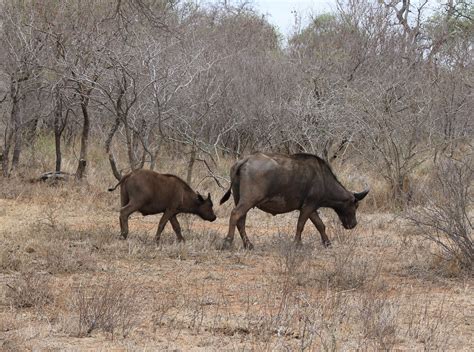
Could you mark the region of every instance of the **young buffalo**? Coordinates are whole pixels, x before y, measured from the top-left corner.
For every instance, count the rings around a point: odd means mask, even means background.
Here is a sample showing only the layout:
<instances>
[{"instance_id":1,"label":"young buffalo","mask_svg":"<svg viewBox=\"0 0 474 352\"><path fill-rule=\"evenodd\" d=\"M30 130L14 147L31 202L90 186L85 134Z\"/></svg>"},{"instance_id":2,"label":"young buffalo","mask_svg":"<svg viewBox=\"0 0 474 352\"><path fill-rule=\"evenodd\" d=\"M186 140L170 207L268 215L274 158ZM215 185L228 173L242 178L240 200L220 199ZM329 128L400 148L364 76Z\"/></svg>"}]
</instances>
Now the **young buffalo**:
<instances>
[{"instance_id":1,"label":"young buffalo","mask_svg":"<svg viewBox=\"0 0 474 352\"><path fill-rule=\"evenodd\" d=\"M115 187L108 189L113 192L120 184L121 196L120 225L121 229L121 236L126 240L128 233L128 219L131 214L138 210L143 216L164 213L160 220L155 239L158 244L161 234L167 222L170 221L179 241L185 241L178 221L176 215L180 213L189 213L199 215L202 219L213 222L216 219L210 195L205 199L199 194L192 190L190 186L184 181L176 176L168 174L160 174L150 170L137 170L125 175Z\"/></svg>"}]
</instances>

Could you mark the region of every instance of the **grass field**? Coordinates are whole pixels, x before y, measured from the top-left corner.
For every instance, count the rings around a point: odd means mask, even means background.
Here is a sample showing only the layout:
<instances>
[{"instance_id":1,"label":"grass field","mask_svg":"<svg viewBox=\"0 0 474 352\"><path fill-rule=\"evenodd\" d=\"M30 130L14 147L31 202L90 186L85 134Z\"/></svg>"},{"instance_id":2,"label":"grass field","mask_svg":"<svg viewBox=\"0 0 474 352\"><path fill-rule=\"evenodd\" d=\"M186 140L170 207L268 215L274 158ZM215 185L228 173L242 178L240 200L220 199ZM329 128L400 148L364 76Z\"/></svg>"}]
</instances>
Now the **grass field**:
<instances>
[{"instance_id":1,"label":"grass field","mask_svg":"<svg viewBox=\"0 0 474 352\"><path fill-rule=\"evenodd\" d=\"M178 245L169 224L158 247L153 241L159 216L131 216L129 240L120 240L118 219L119 193L105 191L114 181L92 170L88 184L66 183L57 187L17 178L0 179L0 351L38 350L195 351L249 350L266 351L306 350L311 351L358 350L474 350L474 310L473 279L459 271L459 266L436 255L436 250L422 240L393 210L384 212L368 206L360 210L358 227L350 231L343 230L330 209L321 212L334 246L324 249L315 228L308 222L303 235L304 248L296 249L292 246L297 214L293 213L274 217L256 210L249 212L247 232L255 245L254 251L243 251L238 234L232 251L222 251L218 249L226 233L231 202L215 207L218 220L212 224L194 217L180 216L186 243ZM223 191L214 188L212 192L216 204ZM377 194L373 194L366 202L372 205ZM208 189L212 181L199 186Z\"/></svg>"}]
</instances>

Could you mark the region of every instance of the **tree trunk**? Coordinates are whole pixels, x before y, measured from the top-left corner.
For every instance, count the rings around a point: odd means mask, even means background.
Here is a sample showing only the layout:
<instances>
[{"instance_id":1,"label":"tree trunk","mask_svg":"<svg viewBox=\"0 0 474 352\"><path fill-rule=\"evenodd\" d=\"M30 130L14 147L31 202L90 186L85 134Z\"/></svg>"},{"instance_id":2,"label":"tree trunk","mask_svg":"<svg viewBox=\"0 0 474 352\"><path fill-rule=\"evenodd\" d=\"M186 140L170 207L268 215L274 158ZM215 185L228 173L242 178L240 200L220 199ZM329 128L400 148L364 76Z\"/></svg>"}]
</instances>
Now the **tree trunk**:
<instances>
[{"instance_id":1,"label":"tree trunk","mask_svg":"<svg viewBox=\"0 0 474 352\"><path fill-rule=\"evenodd\" d=\"M5 143L3 151L2 160L2 173L4 177L8 177L10 173L9 172L9 153L13 138L13 130L10 128L5 139Z\"/></svg>"},{"instance_id":2,"label":"tree trunk","mask_svg":"<svg viewBox=\"0 0 474 352\"><path fill-rule=\"evenodd\" d=\"M117 117L114 124L111 129L106 140L105 145L105 150L108 155L112 171L115 178L120 181L122 177L122 176L119 170L118 170L116 162L113 154L111 151L111 146L112 140L120 125L121 121L119 117Z\"/></svg>"},{"instance_id":3,"label":"tree trunk","mask_svg":"<svg viewBox=\"0 0 474 352\"><path fill-rule=\"evenodd\" d=\"M154 170L156 166L156 164L158 157L159 152L157 149L155 152L150 154L150 170Z\"/></svg>"},{"instance_id":4,"label":"tree trunk","mask_svg":"<svg viewBox=\"0 0 474 352\"><path fill-rule=\"evenodd\" d=\"M55 170L56 172L60 172L61 170L62 159L61 148L61 144L60 139L61 135L56 132L58 131L55 131L55 149L56 157Z\"/></svg>"},{"instance_id":5,"label":"tree trunk","mask_svg":"<svg viewBox=\"0 0 474 352\"><path fill-rule=\"evenodd\" d=\"M112 153L110 152L108 156L109 156L109 162L111 166L112 171L115 178L120 181L122 177L121 172L118 170L115 159Z\"/></svg>"},{"instance_id":6,"label":"tree trunk","mask_svg":"<svg viewBox=\"0 0 474 352\"><path fill-rule=\"evenodd\" d=\"M194 143L193 143L188 164L187 171L186 182L189 184L187 185L191 185L193 169L196 159L196 148Z\"/></svg>"},{"instance_id":7,"label":"tree trunk","mask_svg":"<svg viewBox=\"0 0 474 352\"><path fill-rule=\"evenodd\" d=\"M89 138L90 124L90 120L88 110L89 96L85 97L83 96L81 99L81 108L83 115L83 126L81 138L81 146L78 166L76 172L76 179L80 180L84 177L87 161L88 142Z\"/></svg>"},{"instance_id":8,"label":"tree trunk","mask_svg":"<svg viewBox=\"0 0 474 352\"><path fill-rule=\"evenodd\" d=\"M61 169L62 160L61 145L61 135L63 130L62 117L62 109L63 111L62 101L60 95L60 88L58 84L55 88L55 97L56 101L55 103L54 120L54 124L55 146L56 158L55 171L60 173Z\"/></svg>"},{"instance_id":9,"label":"tree trunk","mask_svg":"<svg viewBox=\"0 0 474 352\"><path fill-rule=\"evenodd\" d=\"M126 118L122 118L123 123L124 121L124 125L126 140L127 148L127 152L129 160L129 164L132 171L137 169L137 162L134 153L134 143L131 129L128 125L128 120L127 122Z\"/></svg>"},{"instance_id":10,"label":"tree trunk","mask_svg":"<svg viewBox=\"0 0 474 352\"><path fill-rule=\"evenodd\" d=\"M10 94L12 101L12 106L9 124L6 129L5 145L4 146L2 162L2 172L4 177L8 177L10 174L9 166L10 160L10 150L14 142L16 147L16 142L19 131L19 82L13 76L11 79ZM16 158L18 163L19 154L17 151ZM15 156L15 148L14 149L14 158Z\"/></svg>"},{"instance_id":11,"label":"tree trunk","mask_svg":"<svg viewBox=\"0 0 474 352\"><path fill-rule=\"evenodd\" d=\"M21 121L19 121L21 117L19 114L15 120L14 133L14 147L13 151L12 160L11 171L15 170L18 166L19 163L22 146L22 132Z\"/></svg>"}]
</instances>

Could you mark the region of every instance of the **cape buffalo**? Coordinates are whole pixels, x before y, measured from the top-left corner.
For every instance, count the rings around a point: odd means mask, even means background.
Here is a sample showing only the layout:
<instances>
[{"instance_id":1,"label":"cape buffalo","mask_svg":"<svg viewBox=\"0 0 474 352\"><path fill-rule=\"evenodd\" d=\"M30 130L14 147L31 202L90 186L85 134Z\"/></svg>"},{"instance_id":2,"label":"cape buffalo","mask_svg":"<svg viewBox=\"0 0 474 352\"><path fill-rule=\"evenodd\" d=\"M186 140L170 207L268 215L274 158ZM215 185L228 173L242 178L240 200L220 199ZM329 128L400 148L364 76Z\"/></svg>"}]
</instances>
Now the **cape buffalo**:
<instances>
[{"instance_id":1,"label":"cape buffalo","mask_svg":"<svg viewBox=\"0 0 474 352\"><path fill-rule=\"evenodd\" d=\"M220 205L227 201L232 193L234 198L235 206L231 213L228 233L223 244L223 248L229 248L233 241L236 225L240 233L245 248L252 250L253 246L247 237L245 228L246 214L251 208L256 207L273 215L285 213L296 210L300 211L296 231L295 242L301 245L301 236L305 223L309 218L320 233L324 245L329 246L330 242L325 232L325 226L319 216L317 210L321 207L328 207L334 209L346 230L356 227L356 210L360 201L368 194L368 190L358 193L348 192L337 179L327 162L314 155L302 153L290 155L263 153L259 152L251 155L235 163L231 169L231 184L229 189L220 201Z\"/></svg>"},{"instance_id":2,"label":"cape buffalo","mask_svg":"<svg viewBox=\"0 0 474 352\"><path fill-rule=\"evenodd\" d=\"M160 220L155 239L159 243L161 234L167 222L169 221L180 242L185 240L181 233L181 229L178 221L176 215L180 213L189 213L199 215L202 219L213 222L216 218L213 209L213 204L210 195L205 199L199 194L192 190L188 184L177 176L169 174L162 174L149 170L135 170L129 174L124 176L115 187L108 189L113 192L120 184L121 198L120 223L121 231L121 235L125 240L128 235L128 219L131 214L138 210L143 216L164 213Z\"/></svg>"}]
</instances>

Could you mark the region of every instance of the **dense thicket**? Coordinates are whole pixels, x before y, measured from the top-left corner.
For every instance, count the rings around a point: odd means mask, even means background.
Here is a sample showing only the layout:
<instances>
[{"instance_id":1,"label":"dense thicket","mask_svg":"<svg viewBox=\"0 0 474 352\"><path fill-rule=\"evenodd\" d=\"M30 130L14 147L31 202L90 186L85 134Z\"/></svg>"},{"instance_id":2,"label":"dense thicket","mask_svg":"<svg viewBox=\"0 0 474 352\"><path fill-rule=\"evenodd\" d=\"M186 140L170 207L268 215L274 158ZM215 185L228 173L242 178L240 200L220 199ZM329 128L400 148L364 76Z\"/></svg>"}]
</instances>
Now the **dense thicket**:
<instances>
[{"instance_id":1,"label":"dense thicket","mask_svg":"<svg viewBox=\"0 0 474 352\"><path fill-rule=\"evenodd\" d=\"M256 150L303 151L318 153L329 159L342 155L357 155L369 161L390 184L395 198L403 194L405 180L421 161L471 145L473 135L474 87L473 43L474 33L474 7L469 1L444 0L433 8L433 2L401 0L342 0L336 12L317 16L285 39L249 4L196 5L193 1L177 0L70 0L62 1L2 0L0 4L0 120L3 176L7 176L21 164L21 151L34 144L37 134L54 134L56 146L56 170L61 170L61 145L64 140L78 144L76 177L81 178L86 174L89 143L99 143L109 158L114 174L119 177L121 168L155 167L160 149L168 143L176 153L188 152L191 167L196 158L216 159L225 154L238 155ZM127 165L117 164L114 153L126 149Z\"/></svg>"}]
</instances>

